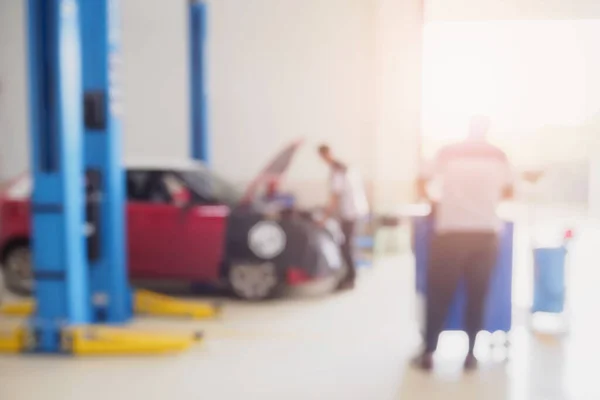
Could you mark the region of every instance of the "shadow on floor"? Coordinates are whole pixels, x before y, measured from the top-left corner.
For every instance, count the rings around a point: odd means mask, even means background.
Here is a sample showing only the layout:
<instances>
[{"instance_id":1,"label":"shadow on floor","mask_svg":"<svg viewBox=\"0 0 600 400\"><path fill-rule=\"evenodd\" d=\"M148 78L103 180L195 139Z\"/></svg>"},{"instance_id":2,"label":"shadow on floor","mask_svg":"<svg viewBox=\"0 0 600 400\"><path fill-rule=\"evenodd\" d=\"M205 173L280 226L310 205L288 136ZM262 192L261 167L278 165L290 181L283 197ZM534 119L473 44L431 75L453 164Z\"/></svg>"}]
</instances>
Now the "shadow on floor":
<instances>
[{"instance_id":1,"label":"shadow on floor","mask_svg":"<svg viewBox=\"0 0 600 400\"><path fill-rule=\"evenodd\" d=\"M223 298L229 297L229 293L226 289L206 284L194 284L166 281L136 281L132 283L135 288L144 289L176 297L200 297Z\"/></svg>"},{"instance_id":2,"label":"shadow on floor","mask_svg":"<svg viewBox=\"0 0 600 400\"><path fill-rule=\"evenodd\" d=\"M473 400L506 400L510 399L508 374L505 366L501 364L488 367L484 366L480 371L469 373L463 373L460 367L460 360L449 360L430 374L420 371L408 366L405 370L398 399L403 400L445 400L450 399Z\"/></svg>"}]
</instances>

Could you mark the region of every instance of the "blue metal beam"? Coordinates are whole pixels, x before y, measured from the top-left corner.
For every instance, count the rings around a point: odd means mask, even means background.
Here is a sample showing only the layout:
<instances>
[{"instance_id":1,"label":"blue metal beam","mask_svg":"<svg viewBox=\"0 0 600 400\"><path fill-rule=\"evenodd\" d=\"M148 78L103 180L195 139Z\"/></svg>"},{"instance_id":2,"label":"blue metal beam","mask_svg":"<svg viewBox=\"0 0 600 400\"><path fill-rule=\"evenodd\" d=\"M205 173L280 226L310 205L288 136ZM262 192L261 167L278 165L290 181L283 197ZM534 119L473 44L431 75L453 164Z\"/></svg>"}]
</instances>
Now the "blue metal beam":
<instances>
[{"instance_id":1,"label":"blue metal beam","mask_svg":"<svg viewBox=\"0 0 600 400\"><path fill-rule=\"evenodd\" d=\"M202 161L207 165L210 161L209 157L210 151L209 136L207 120L206 75L206 56L205 52L207 15L207 7L204 2L196 0L191 0L189 10L189 20L190 88L191 142L191 152L192 158Z\"/></svg>"},{"instance_id":2,"label":"blue metal beam","mask_svg":"<svg viewBox=\"0 0 600 400\"><path fill-rule=\"evenodd\" d=\"M83 58L83 78L85 113L85 168L88 180L88 223L92 228L88 243L88 256L91 267L90 283L94 305L94 322L121 323L128 321L132 314L131 292L128 283L126 258L124 172L122 164L122 138L119 69L121 65L120 51L119 0L81 0L80 16L82 24Z\"/></svg>"},{"instance_id":3,"label":"blue metal beam","mask_svg":"<svg viewBox=\"0 0 600 400\"><path fill-rule=\"evenodd\" d=\"M32 350L42 352L61 352L60 330L65 323L85 324L90 322L90 307L88 285L88 270L85 258L83 229L84 223L83 192L83 162L80 45L78 6L76 0L28 0L29 125L31 144L31 168L34 184L31 202L33 242L33 266L36 292L37 310L31 321L35 342Z\"/></svg>"}]
</instances>

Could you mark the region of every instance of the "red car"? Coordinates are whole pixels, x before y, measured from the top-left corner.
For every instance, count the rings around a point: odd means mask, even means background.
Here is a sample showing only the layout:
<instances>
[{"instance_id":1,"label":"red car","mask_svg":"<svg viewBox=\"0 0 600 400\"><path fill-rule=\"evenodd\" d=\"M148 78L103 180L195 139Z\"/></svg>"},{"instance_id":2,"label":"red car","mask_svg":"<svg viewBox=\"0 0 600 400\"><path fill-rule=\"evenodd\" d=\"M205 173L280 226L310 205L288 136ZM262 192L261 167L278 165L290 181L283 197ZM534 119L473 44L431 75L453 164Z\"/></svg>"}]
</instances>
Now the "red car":
<instances>
[{"instance_id":1,"label":"red car","mask_svg":"<svg viewBox=\"0 0 600 400\"><path fill-rule=\"evenodd\" d=\"M252 300L260 300L275 296L285 285L296 285L324 278L341 279L346 272L334 231L324 229L313 221L310 213L266 203L257 198L258 189L267 182L279 181L291 161L299 143L294 143L286 148L259 176L244 194L232 185L216 176L202 164L190 161L179 163L139 162L126 164L127 204L127 230L129 275L131 279L150 280L173 280L194 283L227 284L234 294L241 298ZM21 176L6 187L0 200L0 252L7 288L16 293L30 293L33 289L30 243L31 239L29 201L31 182L30 176Z\"/></svg>"}]
</instances>

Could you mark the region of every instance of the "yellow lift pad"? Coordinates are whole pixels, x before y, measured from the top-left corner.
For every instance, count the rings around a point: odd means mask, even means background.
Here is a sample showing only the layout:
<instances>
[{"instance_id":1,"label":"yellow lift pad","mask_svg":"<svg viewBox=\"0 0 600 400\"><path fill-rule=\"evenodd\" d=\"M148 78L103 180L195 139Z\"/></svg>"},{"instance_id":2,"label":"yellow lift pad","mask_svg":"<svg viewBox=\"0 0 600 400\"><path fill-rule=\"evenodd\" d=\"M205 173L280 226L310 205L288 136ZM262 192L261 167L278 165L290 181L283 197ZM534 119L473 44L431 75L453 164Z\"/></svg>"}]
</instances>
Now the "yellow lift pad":
<instances>
[{"instance_id":1,"label":"yellow lift pad","mask_svg":"<svg viewBox=\"0 0 600 400\"><path fill-rule=\"evenodd\" d=\"M221 311L220 305L208 303L200 303L182 300L145 290L137 290L134 296L134 312L138 314L175 317L182 317L196 319L206 319L215 318L220 315ZM27 316L32 315L35 309L35 300L24 300L26 301L5 304L0 307L0 313L13 316Z\"/></svg>"},{"instance_id":2,"label":"yellow lift pad","mask_svg":"<svg viewBox=\"0 0 600 400\"><path fill-rule=\"evenodd\" d=\"M177 299L167 296L145 290L139 290L135 292L134 305L134 312L137 314L143 314L159 316L185 317L195 319L204 319L215 318L220 315L221 311L220 305L207 303L199 303Z\"/></svg>"},{"instance_id":3,"label":"yellow lift pad","mask_svg":"<svg viewBox=\"0 0 600 400\"><path fill-rule=\"evenodd\" d=\"M66 328L62 336L62 347L64 352L84 356L121 355L144 355L173 353L185 351L198 341L200 337L191 335L148 332L97 326Z\"/></svg>"},{"instance_id":4,"label":"yellow lift pad","mask_svg":"<svg viewBox=\"0 0 600 400\"><path fill-rule=\"evenodd\" d=\"M0 306L0 313L5 315L18 316L29 316L33 314L35 307L35 300L25 300L18 302L10 303Z\"/></svg>"},{"instance_id":5,"label":"yellow lift pad","mask_svg":"<svg viewBox=\"0 0 600 400\"><path fill-rule=\"evenodd\" d=\"M21 327L17 327L4 332L0 332L0 353L20 353L25 348L26 338L26 331Z\"/></svg>"},{"instance_id":6,"label":"yellow lift pad","mask_svg":"<svg viewBox=\"0 0 600 400\"><path fill-rule=\"evenodd\" d=\"M190 335L148 332L98 326L81 326L79 327L65 327L61 333L61 347L62 353L80 356L150 355L176 353L187 350L195 343L202 339L201 334ZM0 353L7 353L11 354L25 352L31 350L31 343L28 339L28 331L22 327L18 327L6 332L0 332Z\"/></svg>"}]
</instances>

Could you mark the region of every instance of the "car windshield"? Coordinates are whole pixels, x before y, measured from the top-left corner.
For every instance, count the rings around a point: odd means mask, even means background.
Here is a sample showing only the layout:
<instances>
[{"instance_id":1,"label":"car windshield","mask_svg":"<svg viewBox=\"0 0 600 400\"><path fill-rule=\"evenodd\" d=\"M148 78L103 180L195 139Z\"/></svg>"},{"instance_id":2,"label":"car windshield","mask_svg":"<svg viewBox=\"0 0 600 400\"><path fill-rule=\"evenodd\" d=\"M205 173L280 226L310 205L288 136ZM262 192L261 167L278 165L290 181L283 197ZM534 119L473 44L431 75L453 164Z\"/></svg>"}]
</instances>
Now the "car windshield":
<instances>
[{"instance_id":1,"label":"car windshield","mask_svg":"<svg viewBox=\"0 0 600 400\"><path fill-rule=\"evenodd\" d=\"M211 200L216 200L232 207L238 206L243 197L243 192L230 183L216 175L206 167L200 164L196 164L195 168L179 172L181 177L192 190L198 194Z\"/></svg>"}]
</instances>

